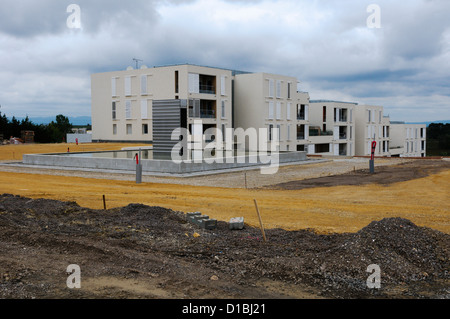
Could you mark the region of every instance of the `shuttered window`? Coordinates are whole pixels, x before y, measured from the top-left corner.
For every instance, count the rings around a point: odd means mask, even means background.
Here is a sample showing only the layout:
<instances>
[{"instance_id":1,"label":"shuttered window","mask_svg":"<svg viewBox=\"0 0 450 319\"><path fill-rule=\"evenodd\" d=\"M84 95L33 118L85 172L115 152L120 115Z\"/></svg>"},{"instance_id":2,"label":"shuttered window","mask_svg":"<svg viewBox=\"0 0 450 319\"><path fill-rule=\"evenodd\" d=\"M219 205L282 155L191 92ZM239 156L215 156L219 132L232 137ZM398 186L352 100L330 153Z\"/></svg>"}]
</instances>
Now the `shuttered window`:
<instances>
[{"instance_id":1,"label":"shuttered window","mask_svg":"<svg viewBox=\"0 0 450 319\"><path fill-rule=\"evenodd\" d=\"M279 80L277 80L276 87L276 96L277 98L281 98L281 81Z\"/></svg>"},{"instance_id":2,"label":"shuttered window","mask_svg":"<svg viewBox=\"0 0 450 319\"><path fill-rule=\"evenodd\" d=\"M273 98L274 96L274 81L273 79L269 79L268 83L269 87L269 97Z\"/></svg>"},{"instance_id":3,"label":"shuttered window","mask_svg":"<svg viewBox=\"0 0 450 319\"><path fill-rule=\"evenodd\" d=\"M191 73L189 73L189 93L199 93L200 89L199 78L200 80L199 74Z\"/></svg>"},{"instance_id":4,"label":"shuttered window","mask_svg":"<svg viewBox=\"0 0 450 319\"><path fill-rule=\"evenodd\" d=\"M225 103L226 103L225 101L221 101L221 117L224 118L225 118L225 113L226 115L225 108Z\"/></svg>"},{"instance_id":5,"label":"shuttered window","mask_svg":"<svg viewBox=\"0 0 450 319\"><path fill-rule=\"evenodd\" d=\"M127 96L131 96L131 78L132 77L128 76L126 77L125 78L125 95Z\"/></svg>"},{"instance_id":6,"label":"shuttered window","mask_svg":"<svg viewBox=\"0 0 450 319\"><path fill-rule=\"evenodd\" d=\"M116 82L117 84L117 77L116 79L115 77L111 79L111 85L112 97L116 97L117 95L117 87Z\"/></svg>"},{"instance_id":7,"label":"shuttered window","mask_svg":"<svg viewBox=\"0 0 450 319\"><path fill-rule=\"evenodd\" d=\"M127 100L125 106L126 104L125 111L125 115L126 119L131 119L131 104L132 106L131 100Z\"/></svg>"},{"instance_id":8,"label":"shuttered window","mask_svg":"<svg viewBox=\"0 0 450 319\"><path fill-rule=\"evenodd\" d=\"M269 102L269 111L268 118L270 119L274 119L274 104L273 102Z\"/></svg>"},{"instance_id":9,"label":"shuttered window","mask_svg":"<svg viewBox=\"0 0 450 319\"><path fill-rule=\"evenodd\" d=\"M142 75L141 78L141 95L147 95L148 91L147 93L147 75Z\"/></svg>"},{"instance_id":10,"label":"shuttered window","mask_svg":"<svg viewBox=\"0 0 450 319\"><path fill-rule=\"evenodd\" d=\"M147 100L141 100L141 119L148 119L148 108L147 104L148 106Z\"/></svg>"},{"instance_id":11,"label":"shuttered window","mask_svg":"<svg viewBox=\"0 0 450 319\"><path fill-rule=\"evenodd\" d=\"M226 96L226 76L221 76L221 94L222 96Z\"/></svg>"}]
</instances>

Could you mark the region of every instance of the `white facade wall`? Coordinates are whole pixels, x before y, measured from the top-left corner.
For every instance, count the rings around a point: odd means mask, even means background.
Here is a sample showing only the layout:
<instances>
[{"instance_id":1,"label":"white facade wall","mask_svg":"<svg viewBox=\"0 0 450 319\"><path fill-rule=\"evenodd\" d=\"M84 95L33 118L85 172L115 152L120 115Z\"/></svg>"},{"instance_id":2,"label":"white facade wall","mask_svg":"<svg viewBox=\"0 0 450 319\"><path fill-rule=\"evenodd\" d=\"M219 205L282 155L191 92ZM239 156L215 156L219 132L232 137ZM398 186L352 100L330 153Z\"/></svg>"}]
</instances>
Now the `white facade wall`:
<instances>
[{"instance_id":1,"label":"white facade wall","mask_svg":"<svg viewBox=\"0 0 450 319\"><path fill-rule=\"evenodd\" d=\"M242 129L255 128L278 129L280 140L279 151L306 151L311 154L358 156L367 156L371 154L371 144L374 139L377 143L375 156L407 156L414 157L425 156L426 142L426 125L391 124L389 118L383 115L383 106L360 105L353 103L320 100L310 101L309 94L298 91L298 80L294 77L265 73L250 73L233 75L233 71L185 64L164 67L133 69L91 75L92 89L92 141L115 141L148 142L153 141L152 122L152 105L154 100L177 99L189 100L194 98L192 108L187 110L187 122L188 128L197 120L201 119L204 127L215 127L222 130L233 127ZM270 150L270 141L267 146Z\"/></svg>"},{"instance_id":2,"label":"white facade wall","mask_svg":"<svg viewBox=\"0 0 450 319\"><path fill-rule=\"evenodd\" d=\"M232 126L232 71L191 65L177 65L165 67L134 69L130 68L124 71L109 72L91 75L92 105L92 140L117 141L152 142L152 100L179 99L198 99L212 104L212 109L200 115L204 125L214 125L219 128ZM192 124L197 117L187 115L187 124ZM203 85L199 83L200 78L207 78Z\"/></svg>"},{"instance_id":3,"label":"white facade wall","mask_svg":"<svg viewBox=\"0 0 450 319\"><path fill-rule=\"evenodd\" d=\"M367 156L371 155L372 142L376 140L377 144L375 151L375 156L383 156L387 157L390 156L390 118L383 115L384 108L382 106L360 105L355 106L356 123L356 144L355 155L360 156Z\"/></svg>"},{"instance_id":4,"label":"white facade wall","mask_svg":"<svg viewBox=\"0 0 450 319\"><path fill-rule=\"evenodd\" d=\"M252 73L250 74L240 74L235 76L235 128L241 128L245 130L252 127L259 131L259 128L273 129L278 129L280 141L279 148L280 151L295 151L298 149L304 150L307 144L309 128L309 94L298 92L297 87L298 80L293 77L263 73Z\"/></svg>"},{"instance_id":5,"label":"white facade wall","mask_svg":"<svg viewBox=\"0 0 450 319\"><path fill-rule=\"evenodd\" d=\"M401 152L395 152L401 157L426 157L426 124L396 124L392 123L391 126L391 145L393 151L401 149Z\"/></svg>"},{"instance_id":6,"label":"white facade wall","mask_svg":"<svg viewBox=\"0 0 450 319\"><path fill-rule=\"evenodd\" d=\"M314 152L311 151L310 154L316 154L340 156L355 156L355 120L354 111L356 104L336 101L314 101L310 102L310 124L314 129L314 135L319 134L319 136L310 136L310 143L313 145L321 145L320 147L314 146ZM329 143L328 152L325 144Z\"/></svg>"}]
</instances>

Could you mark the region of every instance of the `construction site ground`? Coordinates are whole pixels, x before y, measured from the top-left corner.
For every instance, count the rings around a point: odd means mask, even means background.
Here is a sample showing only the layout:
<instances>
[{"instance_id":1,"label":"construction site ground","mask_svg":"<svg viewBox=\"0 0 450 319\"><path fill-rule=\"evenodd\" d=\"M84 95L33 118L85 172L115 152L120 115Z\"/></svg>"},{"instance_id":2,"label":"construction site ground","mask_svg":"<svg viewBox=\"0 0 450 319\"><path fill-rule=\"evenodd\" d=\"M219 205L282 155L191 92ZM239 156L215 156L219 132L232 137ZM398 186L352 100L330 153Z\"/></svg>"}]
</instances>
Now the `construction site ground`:
<instances>
[{"instance_id":1,"label":"construction site ground","mask_svg":"<svg viewBox=\"0 0 450 319\"><path fill-rule=\"evenodd\" d=\"M330 298L450 298L449 283L449 236L450 162L446 159L376 159L375 175L368 173L368 158L339 158L299 165L282 166L276 175L261 175L259 170L228 172L206 176L183 177L143 176L143 184L136 184L134 174L27 167L18 165L23 154L75 151L116 150L130 144L66 144L44 145L0 145L0 199L0 297L9 298ZM208 231L186 222L185 213L197 211L219 221L217 230ZM68 289L66 285L66 266L77 263L82 268L82 289ZM370 274L366 270L373 263L381 267L382 285L380 289L367 289L366 280ZM244 217L246 228L238 231L228 230L227 222L233 217ZM263 240L254 200L258 205L267 240ZM108 207L104 211L103 194Z\"/></svg>"}]
</instances>

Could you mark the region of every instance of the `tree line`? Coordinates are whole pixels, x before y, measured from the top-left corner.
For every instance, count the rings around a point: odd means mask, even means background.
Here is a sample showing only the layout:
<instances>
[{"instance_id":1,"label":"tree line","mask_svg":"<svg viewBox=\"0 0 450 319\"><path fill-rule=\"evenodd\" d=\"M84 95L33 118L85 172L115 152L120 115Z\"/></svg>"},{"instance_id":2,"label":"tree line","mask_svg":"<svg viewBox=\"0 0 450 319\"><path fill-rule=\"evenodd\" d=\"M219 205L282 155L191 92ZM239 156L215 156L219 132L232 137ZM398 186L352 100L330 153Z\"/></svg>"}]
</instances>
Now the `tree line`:
<instances>
[{"instance_id":1,"label":"tree line","mask_svg":"<svg viewBox=\"0 0 450 319\"><path fill-rule=\"evenodd\" d=\"M60 143L66 140L66 134L71 132L73 125L70 123L69 118L61 114L57 115L54 121L48 124L36 124L29 120L28 116L20 121L13 116L11 120L8 119L5 114L2 115L0 111L0 135L3 135L3 139L8 139L11 137L21 138L22 131L34 131L34 141L38 143Z\"/></svg>"},{"instance_id":2,"label":"tree line","mask_svg":"<svg viewBox=\"0 0 450 319\"><path fill-rule=\"evenodd\" d=\"M428 126L427 131L427 155L432 156L450 156L450 123L442 124L444 123L433 123Z\"/></svg>"}]
</instances>

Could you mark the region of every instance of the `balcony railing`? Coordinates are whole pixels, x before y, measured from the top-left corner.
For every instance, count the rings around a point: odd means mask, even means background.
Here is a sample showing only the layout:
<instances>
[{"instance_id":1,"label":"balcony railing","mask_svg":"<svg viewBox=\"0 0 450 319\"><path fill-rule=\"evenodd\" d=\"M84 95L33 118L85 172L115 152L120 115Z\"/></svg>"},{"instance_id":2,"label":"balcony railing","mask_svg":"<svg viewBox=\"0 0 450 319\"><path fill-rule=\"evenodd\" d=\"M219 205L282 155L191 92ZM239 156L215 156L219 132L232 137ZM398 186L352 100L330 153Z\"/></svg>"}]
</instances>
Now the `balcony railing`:
<instances>
[{"instance_id":1,"label":"balcony railing","mask_svg":"<svg viewBox=\"0 0 450 319\"><path fill-rule=\"evenodd\" d=\"M347 139L347 134L345 133L340 133L339 136L340 139L343 140Z\"/></svg>"},{"instance_id":2,"label":"balcony railing","mask_svg":"<svg viewBox=\"0 0 450 319\"><path fill-rule=\"evenodd\" d=\"M216 114L215 110L200 110L200 118L209 119L214 119L216 118Z\"/></svg>"},{"instance_id":3,"label":"balcony railing","mask_svg":"<svg viewBox=\"0 0 450 319\"><path fill-rule=\"evenodd\" d=\"M199 89L199 93L206 94L216 94L216 91L215 86L210 85L206 85L200 84Z\"/></svg>"},{"instance_id":4,"label":"balcony railing","mask_svg":"<svg viewBox=\"0 0 450 319\"><path fill-rule=\"evenodd\" d=\"M297 140L304 140L305 138L305 134L303 133L297 133Z\"/></svg>"},{"instance_id":5,"label":"balcony railing","mask_svg":"<svg viewBox=\"0 0 450 319\"><path fill-rule=\"evenodd\" d=\"M332 136L334 134L333 131L320 131L320 132L317 130L310 130L309 133L310 136Z\"/></svg>"}]
</instances>

